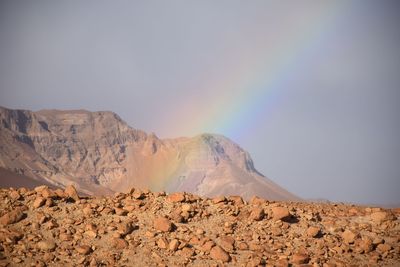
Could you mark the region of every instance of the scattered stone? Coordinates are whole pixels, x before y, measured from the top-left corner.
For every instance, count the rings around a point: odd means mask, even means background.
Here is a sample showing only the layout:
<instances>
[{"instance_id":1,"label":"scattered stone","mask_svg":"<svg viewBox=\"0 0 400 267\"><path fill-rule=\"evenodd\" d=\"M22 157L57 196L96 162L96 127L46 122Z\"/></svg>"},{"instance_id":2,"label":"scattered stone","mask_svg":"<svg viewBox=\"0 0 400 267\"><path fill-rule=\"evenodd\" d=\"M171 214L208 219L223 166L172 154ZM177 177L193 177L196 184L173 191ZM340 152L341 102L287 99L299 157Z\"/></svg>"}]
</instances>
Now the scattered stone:
<instances>
[{"instance_id":1,"label":"scattered stone","mask_svg":"<svg viewBox=\"0 0 400 267\"><path fill-rule=\"evenodd\" d=\"M386 221L392 221L396 219L393 213L385 211L378 211L371 214L370 217L372 221L378 224L381 224Z\"/></svg>"},{"instance_id":2,"label":"scattered stone","mask_svg":"<svg viewBox=\"0 0 400 267\"><path fill-rule=\"evenodd\" d=\"M13 190L12 190L9 195L11 199L16 200L17 200L21 199L21 195L17 192L19 191Z\"/></svg>"},{"instance_id":3,"label":"scattered stone","mask_svg":"<svg viewBox=\"0 0 400 267\"><path fill-rule=\"evenodd\" d=\"M259 221L263 219L264 217L264 210L262 208L258 207L253 207L250 214L249 218L250 220Z\"/></svg>"},{"instance_id":4,"label":"scattered stone","mask_svg":"<svg viewBox=\"0 0 400 267\"><path fill-rule=\"evenodd\" d=\"M22 220L24 217L25 216L22 210L21 209L17 209L3 215L0 219L0 224L5 225L13 224L18 222Z\"/></svg>"},{"instance_id":5,"label":"scattered stone","mask_svg":"<svg viewBox=\"0 0 400 267\"><path fill-rule=\"evenodd\" d=\"M346 230L342 233L342 237L345 243L351 244L354 243L357 236L356 234L351 231L347 229L348 230Z\"/></svg>"},{"instance_id":6,"label":"scattered stone","mask_svg":"<svg viewBox=\"0 0 400 267\"><path fill-rule=\"evenodd\" d=\"M309 238L310 237L314 238L318 236L320 233L320 228L315 226L311 226L307 229L306 234Z\"/></svg>"},{"instance_id":7,"label":"scattered stone","mask_svg":"<svg viewBox=\"0 0 400 267\"><path fill-rule=\"evenodd\" d=\"M223 262L229 262L230 260L231 259L229 254L223 249L219 246L215 246L211 249L210 253L210 257L215 260L219 260Z\"/></svg>"},{"instance_id":8,"label":"scattered stone","mask_svg":"<svg viewBox=\"0 0 400 267\"><path fill-rule=\"evenodd\" d=\"M123 249L128 248L129 245L127 241L121 238L114 238L112 241L112 246L117 249Z\"/></svg>"},{"instance_id":9,"label":"scattered stone","mask_svg":"<svg viewBox=\"0 0 400 267\"><path fill-rule=\"evenodd\" d=\"M171 240L168 246L169 250L174 251L176 251L178 248L180 244L179 240L175 239Z\"/></svg>"},{"instance_id":10,"label":"scattered stone","mask_svg":"<svg viewBox=\"0 0 400 267\"><path fill-rule=\"evenodd\" d=\"M46 201L46 199L42 197L37 197L34 202L32 206L34 207L32 208L36 208L35 209L40 207L44 205Z\"/></svg>"},{"instance_id":11,"label":"scattered stone","mask_svg":"<svg viewBox=\"0 0 400 267\"><path fill-rule=\"evenodd\" d=\"M159 217L155 219L153 224L155 229L160 231L163 232L170 232L172 230L173 226L173 225L167 218L163 217Z\"/></svg>"},{"instance_id":12,"label":"scattered stone","mask_svg":"<svg viewBox=\"0 0 400 267\"><path fill-rule=\"evenodd\" d=\"M310 259L308 255L304 253L295 253L292 257L292 262L295 264L306 264L308 263Z\"/></svg>"},{"instance_id":13,"label":"scattered stone","mask_svg":"<svg viewBox=\"0 0 400 267\"><path fill-rule=\"evenodd\" d=\"M168 194L167 200L174 203L175 202L184 202L185 200L185 194L181 192L176 192L178 193L173 193L169 195Z\"/></svg>"},{"instance_id":14,"label":"scattered stone","mask_svg":"<svg viewBox=\"0 0 400 267\"><path fill-rule=\"evenodd\" d=\"M77 191L73 185L68 185L64 190L64 194L68 197L76 201L79 201L80 199L79 195L78 195Z\"/></svg>"},{"instance_id":15,"label":"scattered stone","mask_svg":"<svg viewBox=\"0 0 400 267\"><path fill-rule=\"evenodd\" d=\"M163 238L158 239L157 244L158 247L162 249L166 249L169 245L168 241L165 237L161 237Z\"/></svg>"},{"instance_id":16,"label":"scattered stone","mask_svg":"<svg viewBox=\"0 0 400 267\"><path fill-rule=\"evenodd\" d=\"M92 251L91 247L87 245L83 245L76 247L76 251L81 254L83 255L87 255L91 253Z\"/></svg>"},{"instance_id":17,"label":"scattered stone","mask_svg":"<svg viewBox=\"0 0 400 267\"><path fill-rule=\"evenodd\" d=\"M283 220L288 219L291 215L289 211L286 207L274 207L272 208L273 218L275 220Z\"/></svg>"},{"instance_id":18,"label":"scattered stone","mask_svg":"<svg viewBox=\"0 0 400 267\"><path fill-rule=\"evenodd\" d=\"M43 240L45 241L41 241L37 243L37 247L41 250L46 251L51 251L55 249L56 247L56 243L54 241L50 240Z\"/></svg>"}]
</instances>

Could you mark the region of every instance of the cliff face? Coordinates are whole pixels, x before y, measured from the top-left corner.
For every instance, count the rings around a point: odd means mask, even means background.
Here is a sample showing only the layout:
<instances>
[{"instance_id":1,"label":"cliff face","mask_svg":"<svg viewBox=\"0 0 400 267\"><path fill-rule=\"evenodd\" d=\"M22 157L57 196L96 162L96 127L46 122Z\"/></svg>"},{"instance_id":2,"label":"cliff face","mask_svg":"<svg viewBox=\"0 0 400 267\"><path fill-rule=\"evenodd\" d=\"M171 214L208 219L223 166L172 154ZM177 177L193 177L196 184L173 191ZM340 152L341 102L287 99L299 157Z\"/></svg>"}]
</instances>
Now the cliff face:
<instances>
[{"instance_id":1,"label":"cliff face","mask_svg":"<svg viewBox=\"0 0 400 267\"><path fill-rule=\"evenodd\" d=\"M159 139L155 135L131 128L115 114L111 112L91 112L83 110L66 111L46 110L36 112L0 108L0 167L41 182L45 181L56 186L64 186L73 182L83 192L90 194L105 194L117 191L127 191L131 187L148 188L152 190L185 191L207 196L224 195L240 195L248 198L255 195L271 199L297 199L296 197L257 172L249 154L224 136L205 134L191 138Z\"/></svg>"}]
</instances>

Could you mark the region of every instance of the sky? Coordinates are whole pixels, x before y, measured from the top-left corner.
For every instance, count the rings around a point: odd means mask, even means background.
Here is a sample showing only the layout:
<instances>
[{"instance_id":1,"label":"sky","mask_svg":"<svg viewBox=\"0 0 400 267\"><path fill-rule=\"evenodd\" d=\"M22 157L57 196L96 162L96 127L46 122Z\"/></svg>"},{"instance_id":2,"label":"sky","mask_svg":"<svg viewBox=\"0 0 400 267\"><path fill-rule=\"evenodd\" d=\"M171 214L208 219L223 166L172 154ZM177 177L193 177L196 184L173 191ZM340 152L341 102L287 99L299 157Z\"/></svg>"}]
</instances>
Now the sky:
<instances>
[{"instance_id":1,"label":"sky","mask_svg":"<svg viewBox=\"0 0 400 267\"><path fill-rule=\"evenodd\" d=\"M400 106L400 5L398 1L263 1L210 0L196 1L0 1L0 106L35 110L56 108L65 109L111 110L117 113L132 127L155 133L160 138L197 135L204 132L224 134L250 153L257 169L266 176L290 191L306 199L327 199L333 201L388 205L400 203Z\"/></svg>"}]
</instances>

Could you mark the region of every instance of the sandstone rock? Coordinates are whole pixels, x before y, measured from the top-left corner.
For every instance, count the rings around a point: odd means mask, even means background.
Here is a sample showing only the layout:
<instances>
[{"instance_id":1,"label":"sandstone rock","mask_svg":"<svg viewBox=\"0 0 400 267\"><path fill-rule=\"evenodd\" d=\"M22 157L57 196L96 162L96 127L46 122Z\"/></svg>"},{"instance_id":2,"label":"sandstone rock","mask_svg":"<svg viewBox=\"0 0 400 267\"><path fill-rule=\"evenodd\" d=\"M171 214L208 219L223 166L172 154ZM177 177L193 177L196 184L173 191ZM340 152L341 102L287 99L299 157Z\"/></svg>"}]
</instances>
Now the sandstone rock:
<instances>
[{"instance_id":1,"label":"sandstone rock","mask_svg":"<svg viewBox=\"0 0 400 267\"><path fill-rule=\"evenodd\" d=\"M213 204L224 203L226 200L225 196L219 196L212 199Z\"/></svg>"},{"instance_id":2,"label":"sandstone rock","mask_svg":"<svg viewBox=\"0 0 400 267\"><path fill-rule=\"evenodd\" d=\"M215 246L215 242L210 240L210 241L205 242L199 249L204 252L210 252L213 246Z\"/></svg>"},{"instance_id":3,"label":"sandstone rock","mask_svg":"<svg viewBox=\"0 0 400 267\"><path fill-rule=\"evenodd\" d=\"M48 186L44 185L40 185L42 186L38 186L34 188L34 192L35 190L38 194L39 193L43 190L48 189Z\"/></svg>"},{"instance_id":4,"label":"sandstone rock","mask_svg":"<svg viewBox=\"0 0 400 267\"><path fill-rule=\"evenodd\" d=\"M44 240L42 241L41 241L37 243L37 247L41 250L46 251L51 251L55 249L56 247L56 243L52 240Z\"/></svg>"},{"instance_id":5,"label":"sandstone rock","mask_svg":"<svg viewBox=\"0 0 400 267\"><path fill-rule=\"evenodd\" d=\"M229 262L230 260L231 259L229 254L223 249L219 246L215 246L211 249L210 253L210 257L215 260L219 260L223 262Z\"/></svg>"},{"instance_id":6,"label":"sandstone rock","mask_svg":"<svg viewBox=\"0 0 400 267\"><path fill-rule=\"evenodd\" d=\"M181 254L182 256L186 258L190 257L195 255L195 253L193 249L188 247L184 247L183 249L182 247Z\"/></svg>"},{"instance_id":7,"label":"sandstone rock","mask_svg":"<svg viewBox=\"0 0 400 267\"><path fill-rule=\"evenodd\" d=\"M17 192L19 191L13 190L9 193L10 198L14 200L17 200L21 199L21 195Z\"/></svg>"},{"instance_id":8,"label":"sandstone rock","mask_svg":"<svg viewBox=\"0 0 400 267\"><path fill-rule=\"evenodd\" d=\"M25 215L21 209L17 209L3 215L0 219L0 224L5 225L13 224L18 222L22 220L23 219Z\"/></svg>"},{"instance_id":9,"label":"sandstone rock","mask_svg":"<svg viewBox=\"0 0 400 267\"><path fill-rule=\"evenodd\" d=\"M249 218L250 220L259 221L263 219L264 217L264 210L262 208L258 207L253 207L255 208L252 208Z\"/></svg>"},{"instance_id":10,"label":"sandstone rock","mask_svg":"<svg viewBox=\"0 0 400 267\"><path fill-rule=\"evenodd\" d=\"M390 251L392 247L390 245L386 244L379 244L376 248L377 251L381 253L382 253Z\"/></svg>"},{"instance_id":11,"label":"sandstone rock","mask_svg":"<svg viewBox=\"0 0 400 267\"><path fill-rule=\"evenodd\" d=\"M120 208L114 208L115 212L116 215L121 216L126 216L128 213L129 212L124 209Z\"/></svg>"},{"instance_id":12,"label":"sandstone rock","mask_svg":"<svg viewBox=\"0 0 400 267\"><path fill-rule=\"evenodd\" d=\"M354 243L355 239L356 239L357 235L350 230L348 230L348 229L344 231L341 236L342 236L343 239L345 243L351 244Z\"/></svg>"},{"instance_id":13,"label":"sandstone rock","mask_svg":"<svg viewBox=\"0 0 400 267\"><path fill-rule=\"evenodd\" d=\"M292 262L295 264L306 264L308 263L310 259L308 255L303 253L295 253L292 257Z\"/></svg>"},{"instance_id":14,"label":"sandstone rock","mask_svg":"<svg viewBox=\"0 0 400 267\"><path fill-rule=\"evenodd\" d=\"M159 217L155 219L153 223L155 229L158 230L162 232L168 232L172 231L173 227L173 225L167 218L163 217Z\"/></svg>"},{"instance_id":15,"label":"sandstone rock","mask_svg":"<svg viewBox=\"0 0 400 267\"><path fill-rule=\"evenodd\" d=\"M175 239L171 240L168 246L169 250L174 251L176 251L178 248L180 244L179 240Z\"/></svg>"},{"instance_id":16,"label":"sandstone rock","mask_svg":"<svg viewBox=\"0 0 400 267\"><path fill-rule=\"evenodd\" d=\"M46 199L42 197L37 197L33 203L33 205L32 203L33 208L38 208L44 205L46 201Z\"/></svg>"},{"instance_id":17,"label":"sandstone rock","mask_svg":"<svg viewBox=\"0 0 400 267\"><path fill-rule=\"evenodd\" d=\"M315 226L310 226L306 231L306 235L309 237L315 238L316 237L320 234L320 228Z\"/></svg>"},{"instance_id":18,"label":"sandstone rock","mask_svg":"<svg viewBox=\"0 0 400 267\"><path fill-rule=\"evenodd\" d=\"M184 202L185 200L185 194L181 192L176 192L178 193L173 193L169 195L168 194L167 200L174 203L175 202Z\"/></svg>"},{"instance_id":19,"label":"sandstone rock","mask_svg":"<svg viewBox=\"0 0 400 267\"><path fill-rule=\"evenodd\" d=\"M273 207L272 210L272 215L274 220L283 220L288 219L291 215L289 211L286 207Z\"/></svg>"},{"instance_id":20,"label":"sandstone rock","mask_svg":"<svg viewBox=\"0 0 400 267\"><path fill-rule=\"evenodd\" d=\"M371 214L370 217L372 221L378 224L381 224L386 221L391 221L395 220L395 215L394 217L393 213L386 211L378 211Z\"/></svg>"},{"instance_id":21,"label":"sandstone rock","mask_svg":"<svg viewBox=\"0 0 400 267\"><path fill-rule=\"evenodd\" d=\"M166 249L169 245L168 240L164 237L163 237L157 240L157 246L162 249Z\"/></svg>"},{"instance_id":22,"label":"sandstone rock","mask_svg":"<svg viewBox=\"0 0 400 267\"><path fill-rule=\"evenodd\" d=\"M81 254L83 255L87 255L91 253L92 251L91 247L87 245L83 245L76 247L76 251Z\"/></svg>"},{"instance_id":23,"label":"sandstone rock","mask_svg":"<svg viewBox=\"0 0 400 267\"><path fill-rule=\"evenodd\" d=\"M76 201L79 201L80 199L79 195L78 195L77 191L73 185L68 185L64 190L65 195L70 198Z\"/></svg>"},{"instance_id":24,"label":"sandstone rock","mask_svg":"<svg viewBox=\"0 0 400 267\"><path fill-rule=\"evenodd\" d=\"M133 223L130 221L126 221L121 223L120 223L117 228L119 233L123 236L130 234L134 229Z\"/></svg>"},{"instance_id":25,"label":"sandstone rock","mask_svg":"<svg viewBox=\"0 0 400 267\"><path fill-rule=\"evenodd\" d=\"M219 243L219 244L224 250L232 252L234 248L235 239L233 237L229 236L224 236L220 238Z\"/></svg>"},{"instance_id":26,"label":"sandstone rock","mask_svg":"<svg viewBox=\"0 0 400 267\"><path fill-rule=\"evenodd\" d=\"M117 249L123 249L128 248L129 245L127 241L121 238L114 238L112 241L112 246Z\"/></svg>"}]
</instances>

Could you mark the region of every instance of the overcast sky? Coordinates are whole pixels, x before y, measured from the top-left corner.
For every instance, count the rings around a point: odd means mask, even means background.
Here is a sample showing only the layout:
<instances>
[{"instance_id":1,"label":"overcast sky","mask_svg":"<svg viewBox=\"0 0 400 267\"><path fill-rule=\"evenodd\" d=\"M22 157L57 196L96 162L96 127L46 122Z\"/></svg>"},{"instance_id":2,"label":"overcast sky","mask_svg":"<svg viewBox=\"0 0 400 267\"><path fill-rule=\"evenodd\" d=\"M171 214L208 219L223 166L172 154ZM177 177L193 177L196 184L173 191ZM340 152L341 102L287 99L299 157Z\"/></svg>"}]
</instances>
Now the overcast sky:
<instances>
[{"instance_id":1,"label":"overcast sky","mask_svg":"<svg viewBox=\"0 0 400 267\"><path fill-rule=\"evenodd\" d=\"M234 140L252 155L256 168L263 174L294 193L304 198L323 198L335 201L388 204L400 204L400 106L400 4L395 1L225 1L0 1L0 106L36 110L48 108L66 109L111 110L117 113L132 127L155 133L160 137L191 136L204 132L221 133Z\"/></svg>"}]
</instances>

